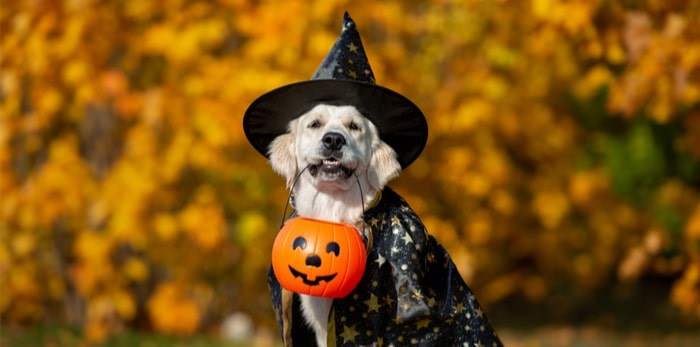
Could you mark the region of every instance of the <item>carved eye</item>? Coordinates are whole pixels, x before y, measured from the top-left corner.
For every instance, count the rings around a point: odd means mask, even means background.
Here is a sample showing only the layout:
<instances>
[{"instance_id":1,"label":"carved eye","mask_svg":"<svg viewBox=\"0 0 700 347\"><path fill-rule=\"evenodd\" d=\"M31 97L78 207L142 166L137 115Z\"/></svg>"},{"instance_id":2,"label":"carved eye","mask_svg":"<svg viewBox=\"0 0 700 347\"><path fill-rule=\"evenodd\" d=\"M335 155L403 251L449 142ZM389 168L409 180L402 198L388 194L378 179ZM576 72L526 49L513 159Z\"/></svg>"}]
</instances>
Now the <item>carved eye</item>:
<instances>
[{"instance_id":1,"label":"carved eye","mask_svg":"<svg viewBox=\"0 0 700 347\"><path fill-rule=\"evenodd\" d=\"M358 124L353 121L354 122L351 122L348 126L349 129L354 131L359 130L360 130L360 128Z\"/></svg>"},{"instance_id":2,"label":"carved eye","mask_svg":"<svg viewBox=\"0 0 700 347\"><path fill-rule=\"evenodd\" d=\"M329 242L326 248L326 252L329 253L333 253L337 256L338 256L340 252L340 248L337 242Z\"/></svg>"},{"instance_id":3,"label":"carved eye","mask_svg":"<svg viewBox=\"0 0 700 347\"><path fill-rule=\"evenodd\" d=\"M299 248L303 249L302 250L306 248L307 242L304 237L298 236L293 242L293 250Z\"/></svg>"},{"instance_id":4,"label":"carved eye","mask_svg":"<svg viewBox=\"0 0 700 347\"><path fill-rule=\"evenodd\" d=\"M315 129L313 128L318 128L322 125L321 124L319 120L315 120L310 123L309 123L307 127L310 128Z\"/></svg>"}]
</instances>

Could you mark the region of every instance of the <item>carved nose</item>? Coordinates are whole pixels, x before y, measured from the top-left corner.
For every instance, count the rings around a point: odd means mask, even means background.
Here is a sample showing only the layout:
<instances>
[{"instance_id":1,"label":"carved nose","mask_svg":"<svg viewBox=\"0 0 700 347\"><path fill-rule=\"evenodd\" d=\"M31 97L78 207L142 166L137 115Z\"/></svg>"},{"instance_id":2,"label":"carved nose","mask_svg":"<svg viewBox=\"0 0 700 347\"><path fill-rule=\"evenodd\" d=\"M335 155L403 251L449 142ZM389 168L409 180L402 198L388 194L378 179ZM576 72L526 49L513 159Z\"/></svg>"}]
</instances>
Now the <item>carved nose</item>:
<instances>
[{"instance_id":1,"label":"carved nose","mask_svg":"<svg viewBox=\"0 0 700 347\"><path fill-rule=\"evenodd\" d=\"M308 266L317 267L317 268L321 266L321 259L318 255L314 254L312 254L306 257L305 264Z\"/></svg>"},{"instance_id":2,"label":"carved nose","mask_svg":"<svg viewBox=\"0 0 700 347\"><path fill-rule=\"evenodd\" d=\"M336 132L328 132L323 136L322 141L324 147L330 150L338 150L342 148L346 143L345 138L340 134Z\"/></svg>"}]
</instances>

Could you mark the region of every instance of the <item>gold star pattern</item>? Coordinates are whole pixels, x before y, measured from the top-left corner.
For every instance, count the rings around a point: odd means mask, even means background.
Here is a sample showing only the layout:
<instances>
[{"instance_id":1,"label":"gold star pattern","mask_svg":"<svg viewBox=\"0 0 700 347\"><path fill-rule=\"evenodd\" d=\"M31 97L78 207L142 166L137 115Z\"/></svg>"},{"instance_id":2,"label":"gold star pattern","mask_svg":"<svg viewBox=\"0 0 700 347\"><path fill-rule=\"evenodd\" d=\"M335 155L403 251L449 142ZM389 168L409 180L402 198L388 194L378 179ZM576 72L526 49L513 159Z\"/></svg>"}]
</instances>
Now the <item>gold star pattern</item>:
<instances>
[{"instance_id":1,"label":"gold star pattern","mask_svg":"<svg viewBox=\"0 0 700 347\"><path fill-rule=\"evenodd\" d=\"M413 243L413 239L411 237L407 232L402 238L406 244Z\"/></svg>"},{"instance_id":2,"label":"gold star pattern","mask_svg":"<svg viewBox=\"0 0 700 347\"><path fill-rule=\"evenodd\" d=\"M418 330L424 328L428 328L430 323L430 320L426 319L423 319L416 322L416 327Z\"/></svg>"},{"instance_id":3,"label":"gold star pattern","mask_svg":"<svg viewBox=\"0 0 700 347\"><path fill-rule=\"evenodd\" d=\"M355 53L357 54L358 52L359 46L355 45L354 42L350 42L346 47L348 48L350 52Z\"/></svg>"},{"instance_id":4,"label":"gold star pattern","mask_svg":"<svg viewBox=\"0 0 700 347\"><path fill-rule=\"evenodd\" d=\"M390 306L392 305L395 300L392 297L387 295L385 299L386 304Z\"/></svg>"},{"instance_id":5,"label":"gold star pattern","mask_svg":"<svg viewBox=\"0 0 700 347\"><path fill-rule=\"evenodd\" d=\"M371 294L370 299L363 302L368 306L368 312L370 312L374 311L379 312L379 308L382 306L378 303L378 297L373 294Z\"/></svg>"},{"instance_id":6,"label":"gold star pattern","mask_svg":"<svg viewBox=\"0 0 700 347\"><path fill-rule=\"evenodd\" d=\"M412 295L414 299L418 300L422 300L423 298L423 294L419 291L421 290L414 290Z\"/></svg>"},{"instance_id":7,"label":"gold star pattern","mask_svg":"<svg viewBox=\"0 0 700 347\"><path fill-rule=\"evenodd\" d=\"M358 76L356 72L352 70L349 70L348 75L350 77L354 79L358 79Z\"/></svg>"},{"instance_id":8,"label":"gold star pattern","mask_svg":"<svg viewBox=\"0 0 700 347\"><path fill-rule=\"evenodd\" d=\"M353 325L349 327L348 326L344 326L343 331L344 332L340 334L343 339L343 343L345 343L349 342L354 343L355 339L359 334L355 329L356 325Z\"/></svg>"}]
</instances>

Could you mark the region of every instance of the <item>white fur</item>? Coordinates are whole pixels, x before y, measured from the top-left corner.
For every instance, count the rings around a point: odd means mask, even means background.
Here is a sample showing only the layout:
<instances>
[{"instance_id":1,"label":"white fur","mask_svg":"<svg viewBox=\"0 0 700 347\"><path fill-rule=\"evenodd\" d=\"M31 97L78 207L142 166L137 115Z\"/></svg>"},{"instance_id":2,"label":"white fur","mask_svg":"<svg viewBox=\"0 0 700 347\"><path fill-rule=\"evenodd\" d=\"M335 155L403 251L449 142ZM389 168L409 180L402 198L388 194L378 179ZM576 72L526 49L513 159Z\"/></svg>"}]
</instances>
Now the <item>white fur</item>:
<instances>
[{"instance_id":1,"label":"white fur","mask_svg":"<svg viewBox=\"0 0 700 347\"><path fill-rule=\"evenodd\" d=\"M310 164L317 164L324 159L322 138L326 133L333 132L343 135L347 143L342 147L341 165L354 170L353 177L330 177L320 172L314 177L307 168L294 187L296 213L301 216L351 224L355 224L361 220L363 202L366 207L389 181L399 175L401 169L394 150L380 139L376 127L353 106L336 106L321 104L289 123L288 133L279 136L270 144L269 155L272 168L286 178L287 185L290 189L298 173ZM303 314L309 325L314 330L319 347L326 347L328 317L332 304L332 299L312 296L301 295L301 303ZM357 182L361 185L362 197Z\"/></svg>"}]
</instances>

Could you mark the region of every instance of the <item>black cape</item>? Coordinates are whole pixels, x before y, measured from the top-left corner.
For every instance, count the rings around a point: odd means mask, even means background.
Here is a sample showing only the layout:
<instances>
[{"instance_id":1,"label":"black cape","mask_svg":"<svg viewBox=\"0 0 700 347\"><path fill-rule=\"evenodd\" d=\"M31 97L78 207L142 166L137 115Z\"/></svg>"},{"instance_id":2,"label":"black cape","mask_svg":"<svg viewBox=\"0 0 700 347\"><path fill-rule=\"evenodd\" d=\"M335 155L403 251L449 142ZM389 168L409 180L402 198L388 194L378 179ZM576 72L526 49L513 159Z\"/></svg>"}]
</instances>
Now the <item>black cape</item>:
<instances>
[{"instance_id":1,"label":"black cape","mask_svg":"<svg viewBox=\"0 0 700 347\"><path fill-rule=\"evenodd\" d=\"M368 253L365 274L355 290L345 298L334 300L328 324L328 346L486 346L503 346L469 287L464 282L446 251L433 237L427 234L424 226L415 213L401 197L389 188L385 188L380 201L366 212L364 217L371 230L372 247ZM307 347L316 345L312 331L305 324L299 308L298 295L281 288L271 269L268 277L273 307L285 346Z\"/></svg>"}]
</instances>

